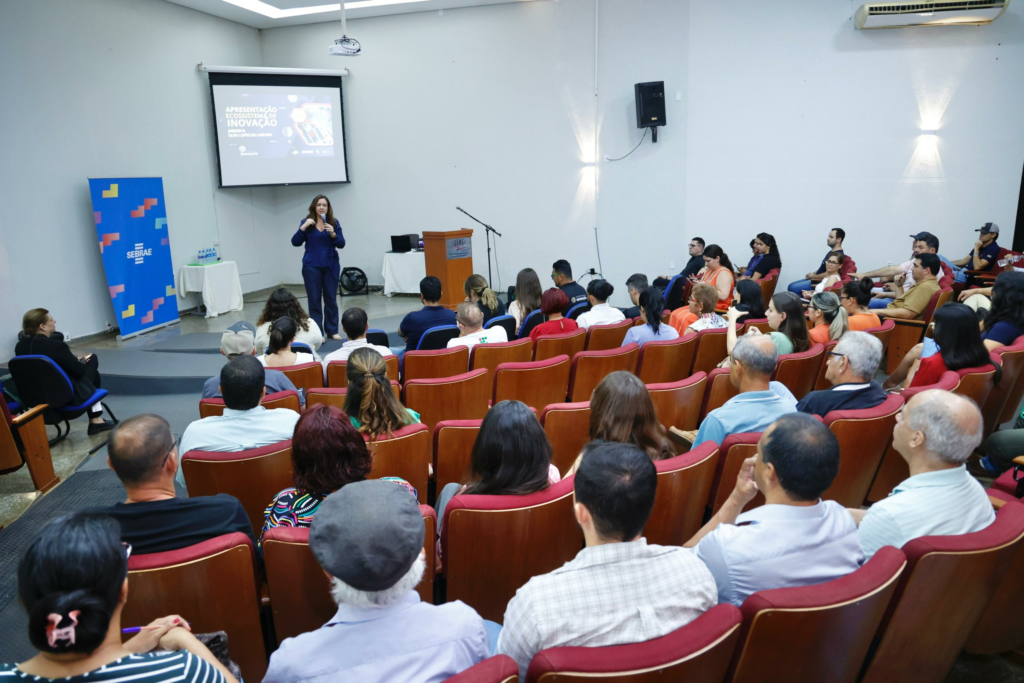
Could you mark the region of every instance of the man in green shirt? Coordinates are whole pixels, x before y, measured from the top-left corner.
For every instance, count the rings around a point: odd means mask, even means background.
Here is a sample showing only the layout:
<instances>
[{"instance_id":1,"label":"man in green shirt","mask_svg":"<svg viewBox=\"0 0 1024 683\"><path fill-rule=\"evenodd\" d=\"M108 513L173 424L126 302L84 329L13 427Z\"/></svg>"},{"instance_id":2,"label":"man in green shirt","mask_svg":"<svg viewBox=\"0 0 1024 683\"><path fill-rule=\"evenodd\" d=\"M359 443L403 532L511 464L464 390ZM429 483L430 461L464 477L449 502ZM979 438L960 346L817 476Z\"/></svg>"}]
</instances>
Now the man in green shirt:
<instances>
[{"instance_id":1,"label":"man in green shirt","mask_svg":"<svg viewBox=\"0 0 1024 683\"><path fill-rule=\"evenodd\" d=\"M941 269L941 262L936 254L925 253L915 256L912 274L916 282L914 286L905 292L898 286L894 289L895 300L884 309L876 309L875 312L881 317L904 319L919 319L931 300L932 296L941 289L937 281L937 275Z\"/></svg>"}]
</instances>

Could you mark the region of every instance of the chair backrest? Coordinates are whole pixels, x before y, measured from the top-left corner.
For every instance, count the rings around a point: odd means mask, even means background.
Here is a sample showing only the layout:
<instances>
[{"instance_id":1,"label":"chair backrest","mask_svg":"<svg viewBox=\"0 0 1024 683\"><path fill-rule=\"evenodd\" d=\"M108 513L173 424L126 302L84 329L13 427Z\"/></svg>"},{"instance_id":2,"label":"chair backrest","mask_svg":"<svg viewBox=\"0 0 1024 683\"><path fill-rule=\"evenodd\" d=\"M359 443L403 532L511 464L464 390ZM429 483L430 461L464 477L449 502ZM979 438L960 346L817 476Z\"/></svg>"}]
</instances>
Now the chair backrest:
<instances>
[{"instance_id":1,"label":"chair backrest","mask_svg":"<svg viewBox=\"0 0 1024 683\"><path fill-rule=\"evenodd\" d=\"M1024 338L1019 338L1010 345L997 348L990 354L993 360L999 363L1002 369L1002 376L998 387L994 386L982 408L985 424L985 439L993 432L1001 422L1012 420L1021 400L1021 394L1017 394L1016 390L1019 383L1024 393L1024 383L1021 383L1021 371L1024 366ZM1010 408L1010 416L1005 420L1000 420L1013 398L1016 400Z\"/></svg>"},{"instance_id":2,"label":"chair backrest","mask_svg":"<svg viewBox=\"0 0 1024 683\"><path fill-rule=\"evenodd\" d=\"M988 364L983 366L971 368L965 368L955 371L960 379L953 392L971 399L980 407L984 405L992 389L995 370L994 365Z\"/></svg>"},{"instance_id":3,"label":"chair backrest","mask_svg":"<svg viewBox=\"0 0 1024 683\"><path fill-rule=\"evenodd\" d=\"M633 326L633 322L630 318L620 322L602 325L591 325L586 331L585 350L591 351L614 349L621 346L629 329Z\"/></svg>"},{"instance_id":4,"label":"chair backrest","mask_svg":"<svg viewBox=\"0 0 1024 683\"><path fill-rule=\"evenodd\" d=\"M24 355L11 358L8 366L18 391L20 402L24 407L33 407L44 403L49 405L51 409L69 405L74 399L74 388L66 373L51 359L42 355Z\"/></svg>"},{"instance_id":5,"label":"chair backrest","mask_svg":"<svg viewBox=\"0 0 1024 683\"><path fill-rule=\"evenodd\" d=\"M734 653L731 683L757 683L781 680L853 683L907 563L902 551L888 546L881 549L862 567L848 575L817 585L759 591L748 597L742 605L743 623L740 642Z\"/></svg>"},{"instance_id":6,"label":"chair backrest","mask_svg":"<svg viewBox=\"0 0 1024 683\"><path fill-rule=\"evenodd\" d=\"M687 625L660 638L631 644L601 647L561 647L542 650L533 657L528 670L527 681L531 683L582 683L586 681L606 683L652 683L656 681L684 681L688 683L718 683L723 680L740 634L741 614L734 605L722 604L712 608Z\"/></svg>"},{"instance_id":7,"label":"chair backrest","mask_svg":"<svg viewBox=\"0 0 1024 683\"><path fill-rule=\"evenodd\" d=\"M748 317L743 320L743 324L745 328L756 328L763 334L768 334L772 331L767 318L752 319Z\"/></svg>"},{"instance_id":8,"label":"chair backrest","mask_svg":"<svg viewBox=\"0 0 1024 683\"><path fill-rule=\"evenodd\" d=\"M586 343L587 329L579 328L571 332L554 335L541 335L535 340L532 360L546 360L561 355L567 355L570 359L583 350Z\"/></svg>"},{"instance_id":9,"label":"chair backrest","mask_svg":"<svg viewBox=\"0 0 1024 683\"><path fill-rule=\"evenodd\" d=\"M570 308L565 317L575 320L577 319L579 315L590 310L590 306L589 302L585 301L574 305Z\"/></svg>"},{"instance_id":10,"label":"chair backrest","mask_svg":"<svg viewBox=\"0 0 1024 683\"><path fill-rule=\"evenodd\" d=\"M571 367L570 356L560 355L546 360L499 364L494 374L492 405L504 400L519 400L540 412L549 404L563 402L566 396Z\"/></svg>"},{"instance_id":11,"label":"chair backrest","mask_svg":"<svg viewBox=\"0 0 1024 683\"><path fill-rule=\"evenodd\" d=\"M727 347L727 327L718 329L708 329L697 332L697 347L695 353L692 372L702 371L709 374L728 356ZM737 334L741 334L743 326L737 326Z\"/></svg>"},{"instance_id":12,"label":"chair backrest","mask_svg":"<svg viewBox=\"0 0 1024 683\"><path fill-rule=\"evenodd\" d=\"M181 455L181 467L190 497L207 496L225 493L237 498L247 513L255 532L263 527L265 508L278 492L293 485L292 444L291 439L255 449L231 452L190 451Z\"/></svg>"},{"instance_id":13,"label":"chair backrest","mask_svg":"<svg viewBox=\"0 0 1024 683\"><path fill-rule=\"evenodd\" d=\"M453 676L446 679L445 683L520 683L518 664L510 656L498 654L491 656Z\"/></svg>"},{"instance_id":14,"label":"chair backrest","mask_svg":"<svg viewBox=\"0 0 1024 683\"><path fill-rule=\"evenodd\" d=\"M804 352L789 354L784 354L778 357L775 372L772 379L783 384L791 391L798 401L813 389L818 377L819 369L825 356L825 347L821 344L814 344L811 348Z\"/></svg>"},{"instance_id":15,"label":"chair backrest","mask_svg":"<svg viewBox=\"0 0 1024 683\"><path fill-rule=\"evenodd\" d=\"M314 353L313 349L308 343L295 341L290 345L290 350L295 353L305 353L311 355Z\"/></svg>"},{"instance_id":16,"label":"chair backrest","mask_svg":"<svg viewBox=\"0 0 1024 683\"><path fill-rule=\"evenodd\" d=\"M375 479L390 476L399 477L405 480L416 489L418 501L422 504L426 503L429 473L429 468L433 460L432 447L432 427L419 423L406 426L394 432L389 436L382 435L376 440L368 441L368 447L372 455L373 466L366 478Z\"/></svg>"},{"instance_id":17,"label":"chair backrest","mask_svg":"<svg viewBox=\"0 0 1024 683\"><path fill-rule=\"evenodd\" d=\"M443 325L430 328L422 334L417 345L416 350L436 350L445 349L449 341L460 336L460 331L457 325Z\"/></svg>"},{"instance_id":18,"label":"chair backrest","mask_svg":"<svg viewBox=\"0 0 1024 683\"><path fill-rule=\"evenodd\" d=\"M772 269L758 282L761 286L763 298L765 302L768 302L774 294L778 283L779 269Z\"/></svg>"},{"instance_id":19,"label":"chair backrest","mask_svg":"<svg viewBox=\"0 0 1024 683\"><path fill-rule=\"evenodd\" d=\"M409 351L402 357L402 376L401 381L403 385L413 379L427 379L453 376L467 372L469 360L469 348L461 345L456 347L425 351Z\"/></svg>"},{"instance_id":20,"label":"chair backrest","mask_svg":"<svg viewBox=\"0 0 1024 683\"><path fill-rule=\"evenodd\" d=\"M839 342L839 340L831 340L824 345L824 354L819 369L816 381L812 391L828 390L832 385L826 378L826 374L828 366L829 354Z\"/></svg>"},{"instance_id":21,"label":"chair backrest","mask_svg":"<svg viewBox=\"0 0 1024 683\"><path fill-rule=\"evenodd\" d=\"M1024 601L1024 543L1020 543L1003 577L1003 578L971 634L964 648L966 652L979 655L991 655L1018 650L1024 643L1024 613L1020 608Z\"/></svg>"},{"instance_id":22,"label":"chair backrest","mask_svg":"<svg viewBox=\"0 0 1024 683\"><path fill-rule=\"evenodd\" d=\"M545 407L541 413L540 419L552 448L552 462L563 475L568 471L589 441L590 407L589 401L572 403L554 403Z\"/></svg>"},{"instance_id":23,"label":"chair backrest","mask_svg":"<svg viewBox=\"0 0 1024 683\"><path fill-rule=\"evenodd\" d=\"M433 432L434 467L437 493L450 483L463 483L469 480L472 450L480 430L482 419L476 420L442 420L435 425Z\"/></svg>"},{"instance_id":24,"label":"chair backrest","mask_svg":"<svg viewBox=\"0 0 1024 683\"><path fill-rule=\"evenodd\" d=\"M882 354L884 357L887 352L890 340L896 325L895 320L890 318L882 321L882 323L879 327L868 328L863 331L876 337L882 344Z\"/></svg>"},{"instance_id":25,"label":"chair backrest","mask_svg":"<svg viewBox=\"0 0 1024 683\"><path fill-rule=\"evenodd\" d=\"M633 342L628 345L605 350L580 352L572 360L569 381L568 401L589 400L594 389L604 377L616 371L634 372L639 352L639 346Z\"/></svg>"},{"instance_id":26,"label":"chair backrest","mask_svg":"<svg viewBox=\"0 0 1024 683\"><path fill-rule=\"evenodd\" d=\"M501 623L507 603L530 578L553 571L575 557L582 546L582 536L573 514L573 476L538 492L521 496L503 495L462 495L452 498L445 510L441 539L447 584L447 601L461 600L472 607L485 619Z\"/></svg>"},{"instance_id":27,"label":"chair backrest","mask_svg":"<svg viewBox=\"0 0 1024 683\"><path fill-rule=\"evenodd\" d=\"M706 505L717 466L719 446L713 442L706 442L692 450L676 457L655 462L658 474L655 503L643 533L649 543L659 545L681 545L691 538L701 528Z\"/></svg>"},{"instance_id":28,"label":"chair backrest","mask_svg":"<svg viewBox=\"0 0 1024 683\"><path fill-rule=\"evenodd\" d=\"M297 388L301 388L306 390L318 388L323 388L324 384L323 368L320 362L313 361L284 367L276 367L272 369L282 372L294 385Z\"/></svg>"},{"instance_id":29,"label":"chair backrest","mask_svg":"<svg viewBox=\"0 0 1024 683\"><path fill-rule=\"evenodd\" d=\"M928 305L923 312L921 318L926 323L930 323L932 319L935 310L945 304L949 299L952 294L952 288L943 288L934 294L930 300Z\"/></svg>"},{"instance_id":30,"label":"chair backrest","mask_svg":"<svg viewBox=\"0 0 1024 683\"><path fill-rule=\"evenodd\" d=\"M333 388L342 388L347 387L348 383L347 374L347 361L340 360L336 361L330 361L327 366L326 377L327 381L325 386ZM387 368L387 375L390 380L399 381L399 360L397 356L392 355L384 357Z\"/></svg>"},{"instance_id":31,"label":"chair backrest","mask_svg":"<svg viewBox=\"0 0 1024 683\"><path fill-rule=\"evenodd\" d=\"M270 528L263 537L262 548L275 635L279 643L285 639L318 629L331 619L338 610L331 596L330 583L309 547L309 528L283 527ZM420 504L420 509L425 525L424 550L426 557L426 568L423 579L417 587L421 600L429 604L433 603L434 559L436 552L436 513L432 507Z\"/></svg>"},{"instance_id":32,"label":"chair backrest","mask_svg":"<svg viewBox=\"0 0 1024 683\"><path fill-rule=\"evenodd\" d=\"M719 447L719 457L708 500L712 515L717 512L732 493L738 475L745 459L756 455L756 446L762 434L760 431L728 435ZM760 506L764 504L764 496L759 491L752 500L744 507L744 511Z\"/></svg>"},{"instance_id":33,"label":"chair backrest","mask_svg":"<svg viewBox=\"0 0 1024 683\"><path fill-rule=\"evenodd\" d=\"M520 338L525 338L529 336L534 327L544 322L545 318L542 311L539 309L534 309L526 318L520 328L518 336Z\"/></svg>"},{"instance_id":34,"label":"chair backrest","mask_svg":"<svg viewBox=\"0 0 1024 683\"><path fill-rule=\"evenodd\" d=\"M331 388L313 389L306 393L307 404L307 408L319 403L336 406L340 409L344 410L345 398L347 394L347 387L342 388ZM395 397L400 400L401 396L401 388L398 382L394 380L390 380L390 384Z\"/></svg>"},{"instance_id":35,"label":"chair backrest","mask_svg":"<svg viewBox=\"0 0 1024 683\"><path fill-rule=\"evenodd\" d=\"M178 550L144 555L132 555L129 559L129 577L131 598L125 604L121 618L123 624L146 624L159 615L179 614L186 617L194 633L225 631L228 637L231 659L238 664L246 680L259 681L265 675L268 661L261 627L255 551L251 541L245 534L235 532Z\"/></svg>"},{"instance_id":36,"label":"chair backrest","mask_svg":"<svg viewBox=\"0 0 1024 683\"><path fill-rule=\"evenodd\" d=\"M533 348L532 339L516 339L513 334L512 341L507 342L480 344L475 344L470 351L469 369L473 371L484 367L493 373L501 363L512 362L529 362L532 358Z\"/></svg>"},{"instance_id":37,"label":"chair backrest","mask_svg":"<svg viewBox=\"0 0 1024 683\"><path fill-rule=\"evenodd\" d=\"M1024 504L1007 504L997 512L995 522L979 532L952 536L930 536L912 540L903 547L908 563L879 631L880 642L862 680L866 683L897 681L939 682L943 681L999 585L1024 536Z\"/></svg>"},{"instance_id":38,"label":"chair backrest","mask_svg":"<svg viewBox=\"0 0 1024 683\"><path fill-rule=\"evenodd\" d=\"M682 306L686 305L684 294L688 280L682 277L680 273L671 278L665 288L664 297L665 305L667 310L671 311Z\"/></svg>"},{"instance_id":39,"label":"chair backrest","mask_svg":"<svg viewBox=\"0 0 1024 683\"><path fill-rule=\"evenodd\" d=\"M421 414L421 421L432 431L437 422L447 419L482 419L488 410L492 387L490 373L485 369L479 369L474 371L439 379L415 379L407 381L404 388L405 398L405 406Z\"/></svg>"},{"instance_id":40,"label":"chair backrest","mask_svg":"<svg viewBox=\"0 0 1024 683\"><path fill-rule=\"evenodd\" d=\"M700 409L698 424L703 421L707 414L723 405L733 397L739 395L739 389L732 384L730 377L730 370L726 368L715 368L708 374L705 387L705 391Z\"/></svg>"},{"instance_id":41,"label":"chair backrest","mask_svg":"<svg viewBox=\"0 0 1024 683\"><path fill-rule=\"evenodd\" d=\"M365 334L368 343L372 345L384 347L391 347L390 339L387 333L380 329L368 329Z\"/></svg>"},{"instance_id":42,"label":"chair backrest","mask_svg":"<svg viewBox=\"0 0 1024 683\"><path fill-rule=\"evenodd\" d=\"M290 409L297 413L302 412L297 392L291 390L266 394L261 402L262 406L267 409ZM222 398L200 399L199 410L200 418L223 415L225 404Z\"/></svg>"},{"instance_id":43,"label":"chair backrest","mask_svg":"<svg viewBox=\"0 0 1024 683\"><path fill-rule=\"evenodd\" d=\"M673 340L659 341L648 341L641 346L639 354L636 373L645 384L676 382L689 376L697 346L697 333L690 333Z\"/></svg>"},{"instance_id":44,"label":"chair backrest","mask_svg":"<svg viewBox=\"0 0 1024 683\"><path fill-rule=\"evenodd\" d=\"M846 507L859 508L863 503L869 491L887 447L891 442L897 414L905 402L900 395L890 395L880 405L870 409L833 411L823 417L824 424L836 435L840 448L840 468L832 484L821 497L825 499L837 501Z\"/></svg>"},{"instance_id":45,"label":"chair backrest","mask_svg":"<svg viewBox=\"0 0 1024 683\"><path fill-rule=\"evenodd\" d=\"M659 422L667 430L673 426L681 430L692 430L698 427L700 410L707 380L703 372L699 372L682 380L669 383L647 384L647 388L657 413Z\"/></svg>"},{"instance_id":46,"label":"chair backrest","mask_svg":"<svg viewBox=\"0 0 1024 683\"><path fill-rule=\"evenodd\" d=\"M13 419L5 401L0 400L0 407L3 413L3 418L0 423L0 474L6 474L20 469L26 461L22 453L22 447L15 438L12 424ZM48 452L50 447L47 444L47 459L51 459ZM42 434L45 438L45 427Z\"/></svg>"},{"instance_id":47,"label":"chair backrest","mask_svg":"<svg viewBox=\"0 0 1024 683\"><path fill-rule=\"evenodd\" d=\"M499 326L505 329L507 339L512 340L516 339L515 326L516 324L514 316L507 314L504 315L496 316L487 321L483 327L486 329L493 327Z\"/></svg>"}]
</instances>

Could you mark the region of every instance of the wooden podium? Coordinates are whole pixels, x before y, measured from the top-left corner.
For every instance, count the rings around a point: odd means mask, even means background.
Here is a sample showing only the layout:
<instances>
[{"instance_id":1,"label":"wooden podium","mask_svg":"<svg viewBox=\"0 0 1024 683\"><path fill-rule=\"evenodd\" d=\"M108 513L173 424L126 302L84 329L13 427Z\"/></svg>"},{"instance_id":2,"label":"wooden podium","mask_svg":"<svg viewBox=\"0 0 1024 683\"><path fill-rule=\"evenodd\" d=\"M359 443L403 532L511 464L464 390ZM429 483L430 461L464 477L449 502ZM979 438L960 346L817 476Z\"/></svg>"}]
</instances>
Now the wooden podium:
<instances>
[{"instance_id":1,"label":"wooden podium","mask_svg":"<svg viewBox=\"0 0 1024 683\"><path fill-rule=\"evenodd\" d=\"M434 276L440 279L442 287L441 305L452 310L465 300L464 285L467 278L473 274L472 245L471 238L474 230L468 229L451 231L423 233L426 271L427 276Z\"/></svg>"}]
</instances>

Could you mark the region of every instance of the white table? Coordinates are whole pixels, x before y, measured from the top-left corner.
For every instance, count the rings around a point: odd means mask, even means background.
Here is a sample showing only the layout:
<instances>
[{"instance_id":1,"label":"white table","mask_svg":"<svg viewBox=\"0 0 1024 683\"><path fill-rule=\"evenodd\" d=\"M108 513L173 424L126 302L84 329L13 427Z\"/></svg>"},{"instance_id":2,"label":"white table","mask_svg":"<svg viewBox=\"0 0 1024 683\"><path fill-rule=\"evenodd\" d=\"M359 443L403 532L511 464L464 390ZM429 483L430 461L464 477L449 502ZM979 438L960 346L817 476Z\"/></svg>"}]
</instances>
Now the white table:
<instances>
[{"instance_id":1,"label":"white table","mask_svg":"<svg viewBox=\"0 0 1024 683\"><path fill-rule=\"evenodd\" d=\"M178 292L184 296L191 292L201 293L202 302L206 309L206 317L210 318L226 312L243 310L243 295L236 263L232 260L208 265L184 266L180 269Z\"/></svg>"},{"instance_id":2,"label":"white table","mask_svg":"<svg viewBox=\"0 0 1024 683\"><path fill-rule=\"evenodd\" d=\"M386 252L384 256L383 274L384 284L384 294L389 297L396 293L420 294L420 281L426 276L425 259L424 251L411 251L409 252Z\"/></svg>"}]
</instances>

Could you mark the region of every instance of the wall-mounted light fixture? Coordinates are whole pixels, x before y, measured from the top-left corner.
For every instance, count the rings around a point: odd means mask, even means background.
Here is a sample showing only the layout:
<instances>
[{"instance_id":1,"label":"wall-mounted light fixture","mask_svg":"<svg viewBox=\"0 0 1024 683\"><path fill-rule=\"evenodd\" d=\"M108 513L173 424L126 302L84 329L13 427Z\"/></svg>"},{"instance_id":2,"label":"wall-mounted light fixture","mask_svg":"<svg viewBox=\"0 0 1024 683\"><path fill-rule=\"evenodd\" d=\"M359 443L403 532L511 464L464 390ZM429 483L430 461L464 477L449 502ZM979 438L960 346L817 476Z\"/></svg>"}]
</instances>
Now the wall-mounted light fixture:
<instances>
[{"instance_id":1,"label":"wall-mounted light fixture","mask_svg":"<svg viewBox=\"0 0 1024 683\"><path fill-rule=\"evenodd\" d=\"M937 135L937 131L933 129L925 129L921 130L921 135L928 136L935 136Z\"/></svg>"}]
</instances>

